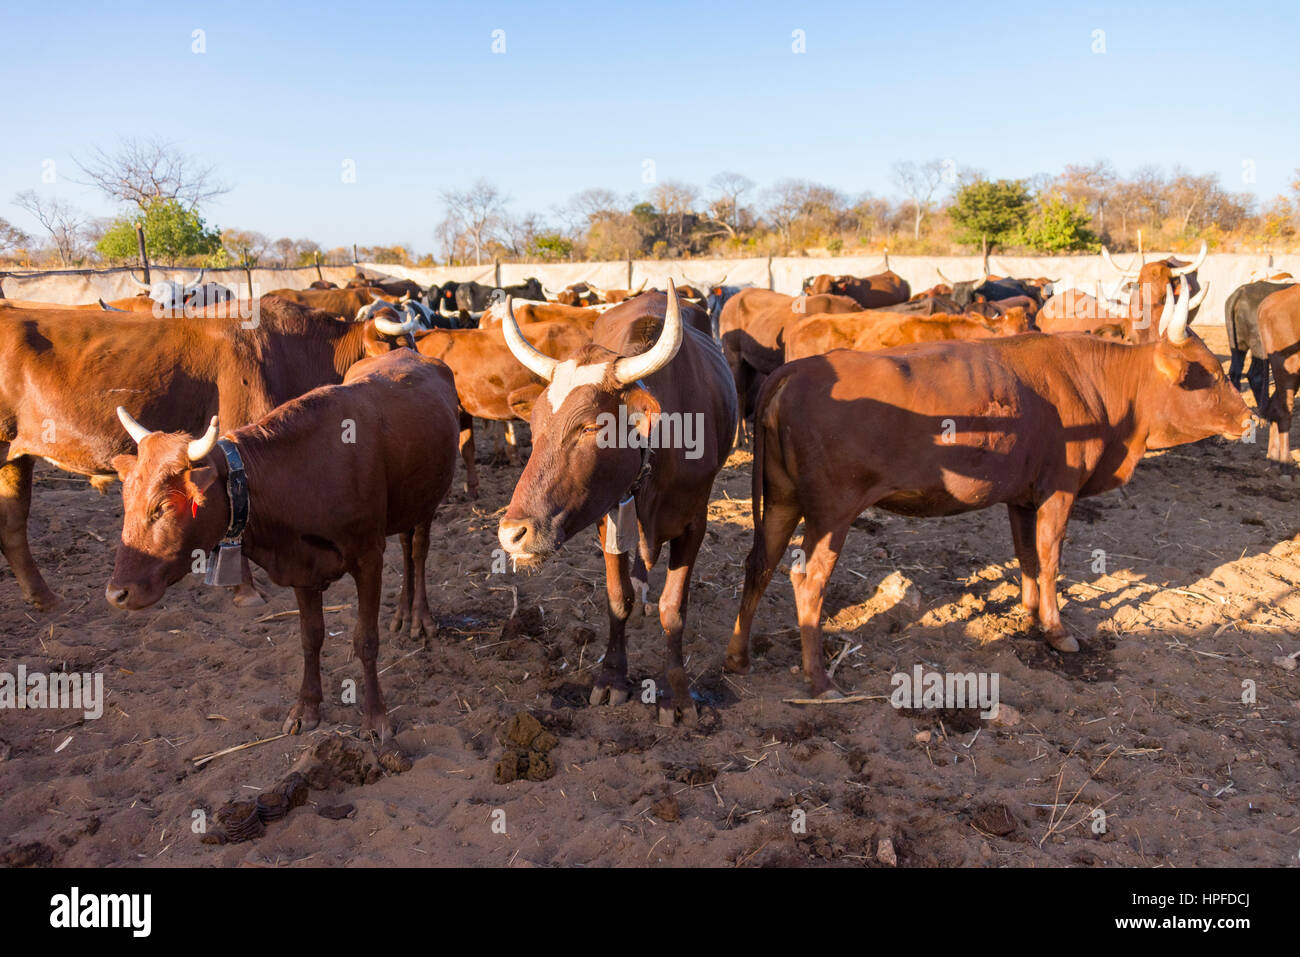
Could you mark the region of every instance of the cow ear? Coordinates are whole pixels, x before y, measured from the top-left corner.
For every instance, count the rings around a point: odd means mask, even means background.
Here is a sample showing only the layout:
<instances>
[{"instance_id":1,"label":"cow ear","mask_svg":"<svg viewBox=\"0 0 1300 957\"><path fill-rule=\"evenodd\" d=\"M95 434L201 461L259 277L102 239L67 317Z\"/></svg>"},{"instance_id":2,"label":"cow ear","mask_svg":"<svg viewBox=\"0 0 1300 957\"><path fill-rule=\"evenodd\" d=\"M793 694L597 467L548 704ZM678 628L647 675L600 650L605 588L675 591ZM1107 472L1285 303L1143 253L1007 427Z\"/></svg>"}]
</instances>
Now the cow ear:
<instances>
[{"instance_id":1,"label":"cow ear","mask_svg":"<svg viewBox=\"0 0 1300 957\"><path fill-rule=\"evenodd\" d=\"M629 420L633 413L640 413L640 418L637 423L637 429L644 435L649 436L654 421L661 412L661 406L652 394L641 388L634 388L627 393L625 400L629 414Z\"/></svg>"},{"instance_id":2,"label":"cow ear","mask_svg":"<svg viewBox=\"0 0 1300 957\"><path fill-rule=\"evenodd\" d=\"M136 455L126 454L122 454L113 458L111 464L116 471L120 480L125 481L128 475L135 469L138 459Z\"/></svg>"},{"instance_id":3,"label":"cow ear","mask_svg":"<svg viewBox=\"0 0 1300 957\"><path fill-rule=\"evenodd\" d=\"M1156 349L1155 358L1155 365L1162 376L1175 385L1181 385L1187 377L1190 369L1190 362L1175 354L1171 354L1169 349Z\"/></svg>"},{"instance_id":4,"label":"cow ear","mask_svg":"<svg viewBox=\"0 0 1300 957\"><path fill-rule=\"evenodd\" d=\"M507 404L514 415L526 421L530 421L533 405L544 388L534 383L511 392L507 397Z\"/></svg>"},{"instance_id":5,"label":"cow ear","mask_svg":"<svg viewBox=\"0 0 1300 957\"><path fill-rule=\"evenodd\" d=\"M188 477L188 483L193 488L187 489L189 495L201 503L210 489L214 487L218 480L216 470L210 465L189 470Z\"/></svg>"}]
</instances>

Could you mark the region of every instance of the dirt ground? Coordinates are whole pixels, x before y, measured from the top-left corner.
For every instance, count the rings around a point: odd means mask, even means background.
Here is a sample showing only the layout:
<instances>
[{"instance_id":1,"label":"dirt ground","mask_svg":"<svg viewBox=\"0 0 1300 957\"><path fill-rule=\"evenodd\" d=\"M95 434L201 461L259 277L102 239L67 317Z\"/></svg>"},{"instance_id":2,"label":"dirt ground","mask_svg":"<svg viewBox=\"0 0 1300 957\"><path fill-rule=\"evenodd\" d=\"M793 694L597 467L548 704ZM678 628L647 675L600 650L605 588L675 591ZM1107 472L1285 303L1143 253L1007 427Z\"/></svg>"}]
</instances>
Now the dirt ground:
<instances>
[{"instance_id":1,"label":"dirt ground","mask_svg":"<svg viewBox=\"0 0 1300 957\"><path fill-rule=\"evenodd\" d=\"M840 657L836 681L869 699L827 707L784 703L804 694L790 582L777 575L756 620L757 652L750 676L721 673L751 537L749 454L735 453L717 483L687 623L687 666L702 712L698 728L660 728L639 699L615 708L586 705L605 642L603 565L593 539L571 544L536 575L491 574L497 523L519 469L485 467L481 500L469 504L458 486L436 525L429 583L440 633L423 643L385 633L380 676L410 770L384 769L355 737L359 708L340 701L344 679L361 680L349 646L355 594L348 579L329 589L324 670L323 726L194 765L193 757L276 735L299 685L301 661L295 617L292 592L268 585L268 607L239 611L222 590L182 582L154 608L131 614L111 610L102 597L120 524L120 487L101 498L81 479L40 468L32 518L33 549L66 610L45 616L26 607L6 564L0 572L0 669L102 671L107 698L103 718L86 722L70 711L0 711L0 863L73 865L478 865L913 866L1296 865L1300 848L1300 671L1293 670L1300 620L1297 484L1265 468L1264 446L1214 440L1148 456L1128 488L1077 506L1063 558L1063 618L1085 647L1072 657L1050 651L1018 611L1018 577L1004 508L940 520L911 520L872 510L859 518L827 596L827 656ZM969 711L899 711L890 705L891 674L926 670L998 673L1005 714L993 723ZM213 840L218 807L274 788L296 765L312 782L308 800L246 843L203 843L191 824L201 809ZM630 634L631 674L636 684L660 671L658 622L642 622ZM400 548L389 542L385 614L396 599ZM520 736L520 711L536 716L547 733L516 755L536 728ZM1209 329L1209 344L1223 353L1222 330ZM1105 550L1106 573L1094 572L1095 549ZM896 572L907 589L878 586Z\"/></svg>"}]
</instances>

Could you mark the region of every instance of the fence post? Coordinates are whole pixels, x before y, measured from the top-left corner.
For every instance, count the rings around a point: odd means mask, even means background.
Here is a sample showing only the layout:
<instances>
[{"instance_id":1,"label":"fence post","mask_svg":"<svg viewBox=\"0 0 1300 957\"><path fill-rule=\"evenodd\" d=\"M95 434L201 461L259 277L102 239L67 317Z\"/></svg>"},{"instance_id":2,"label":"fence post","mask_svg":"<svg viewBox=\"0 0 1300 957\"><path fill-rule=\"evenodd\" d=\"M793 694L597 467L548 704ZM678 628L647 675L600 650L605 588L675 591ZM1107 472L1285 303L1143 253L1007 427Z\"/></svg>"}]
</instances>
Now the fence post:
<instances>
[{"instance_id":1,"label":"fence post","mask_svg":"<svg viewBox=\"0 0 1300 957\"><path fill-rule=\"evenodd\" d=\"M768 289L770 290L774 290L774 278L772 265L773 259L770 255L767 259Z\"/></svg>"},{"instance_id":2,"label":"fence post","mask_svg":"<svg viewBox=\"0 0 1300 957\"><path fill-rule=\"evenodd\" d=\"M143 272L145 285L151 285L150 267L147 255L145 237L142 223L137 222L136 227L136 232L139 256Z\"/></svg>"},{"instance_id":3,"label":"fence post","mask_svg":"<svg viewBox=\"0 0 1300 957\"><path fill-rule=\"evenodd\" d=\"M630 292L633 287L633 273L634 267L633 260L630 256L627 261L627 288Z\"/></svg>"},{"instance_id":4,"label":"fence post","mask_svg":"<svg viewBox=\"0 0 1300 957\"><path fill-rule=\"evenodd\" d=\"M251 272L248 259L246 252L243 258L243 263L250 300L255 299L251 277Z\"/></svg>"},{"instance_id":5,"label":"fence post","mask_svg":"<svg viewBox=\"0 0 1300 957\"><path fill-rule=\"evenodd\" d=\"M501 264L499 259L494 259L494 284L496 288L502 288L501 279Z\"/></svg>"},{"instance_id":6,"label":"fence post","mask_svg":"<svg viewBox=\"0 0 1300 957\"><path fill-rule=\"evenodd\" d=\"M319 250L313 250L313 254L314 262L319 281L323 281L323 276L320 263L320 257Z\"/></svg>"}]
</instances>

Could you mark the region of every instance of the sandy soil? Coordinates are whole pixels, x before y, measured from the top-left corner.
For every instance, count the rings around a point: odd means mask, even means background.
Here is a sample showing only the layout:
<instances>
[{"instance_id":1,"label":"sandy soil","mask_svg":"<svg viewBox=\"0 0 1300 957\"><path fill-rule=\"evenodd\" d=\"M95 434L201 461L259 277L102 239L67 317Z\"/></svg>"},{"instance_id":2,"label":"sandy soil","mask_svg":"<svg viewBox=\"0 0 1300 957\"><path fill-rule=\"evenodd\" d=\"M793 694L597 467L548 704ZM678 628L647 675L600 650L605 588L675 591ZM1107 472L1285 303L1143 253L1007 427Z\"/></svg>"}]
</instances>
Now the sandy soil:
<instances>
[{"instance_id":1,"label":"sandy soil","mask_svg":"<svg viewBox=\"0 0 1300 957\"><path fill-rule=\"evenodd\" d=\"M354 596L349 579L330 588L323 665L327 696L321 729L226 755L196 769L192 757L277 734L301 676L296 622L291 591L269 587L269 607L241 612L218 590L183 582L155 608L129 615L111 610L101 597L119 527L120 499L46 467L39 471L32 526L34 551L68 610L45 617L26 608L6 565L0 573L0 669L103 671L108 701L103 719L78 723L72 711L0 711L0 862L75 865L864 865L1295 865L1300 847L1300 673L1274 661L1298 650L1297 485L1265 468L1264 446L1214 440L1147 457L1128 488L1076 507L1063 565L1064 618L1086 650L1062 657L1025 629L1004 509L941 520L909 520L873 511L859 518L827 597L827 656L841 654L836 680L869 700L820 708L783 703L804 693L789 580L779 574L761 606L754 672L741 678L720 672L749 546L749 455L737 452L716 484L711 525L695 577L685 650L703 716L697 730L660 728L638 699L614 709L585 704L604 645L603 567L595 543L567 550L537 575L490 574L498 518L519 470L485 467L479 503L456 491L436 525L429 586L441 630L427 642L384 636L381 677L410 771L386 771L354 736L359 710L339 700L344 679L361 679L349 648ZM921 663L927 670L998 673L1008 721L985 722L972 712L900 712L889 705L890 676ZM308 801L246 843L203 844L190 823L204 809L212 839L217 808L274 787L296 765L313 783ZM544 780L497 781L520 712L535 715L548 734L519 765ZM641 623L630 635L632 677L638 682L659 672L658 623ZM399 548L390 542L386 610L396 598ZM906 593L877 588L893 572L906 577ZM1106 574L1093 572L1094 549L1106 550ZM1105 832L1092 833L1093 808L1105 811ZM791 830L797 809L806 815L806 833ZM1254 682L1256 701L1242 704L1245 681Z\"/></svg>"}]
</instances>

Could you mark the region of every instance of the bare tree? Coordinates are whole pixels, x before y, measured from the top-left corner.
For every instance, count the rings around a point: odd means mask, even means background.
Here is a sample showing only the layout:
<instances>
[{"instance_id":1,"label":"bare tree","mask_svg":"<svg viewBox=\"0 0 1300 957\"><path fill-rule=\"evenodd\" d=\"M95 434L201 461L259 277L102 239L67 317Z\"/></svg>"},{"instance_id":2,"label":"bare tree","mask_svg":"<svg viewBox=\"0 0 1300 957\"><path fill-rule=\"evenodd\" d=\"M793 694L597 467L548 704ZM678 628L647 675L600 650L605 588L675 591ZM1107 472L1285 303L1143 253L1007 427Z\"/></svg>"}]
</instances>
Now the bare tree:
<instances>
[{"instance_id":1,"label":"bare tree","mask_svg":"<svg viewBox=\"0 0 1300 957\"><path fill-rule=\"evenodd\" d=\"M52 197L44 198L33 190L25 190L15 195L13 203L32 214L49 234L63 265L71 265L79 258L88 221L81 212L70 205Z\"/></svg>"},{"instance_id":2,"label":"bare tree","mask_svg":"<svg viewBox=\"0 0 1300 957\"><path fill-rule=\"evenodd\" d=\"M174 145L164 140L124 138L113 154L97 148L88 158L76 160L77 165L92 186L111 199L133 204L142 209L155 201L173 199L192 210L202 203L230 191L231 187L216 180L213 169L198 164Z\"/></svg>"},{"instance_id":3,"label":"bare tree","mask_svg":"<svg viewBox=\"0 0 1300 957\"><path fill-rule=\"evenodd\" d=\"M31 237L4 219L0 217L0 254L6 253L12 250L24 248L30 245L32 241Z\"/></svg>"},{"instance_id":4,"label":"bare tree","mask_svg":"<svg viewBox=\"0 0 1300 957\"><path fill-rule=\"evenodd\" d=\"M668 238L680 244L684 237L686 217L691 214L698 198L698 191L694 186L680 181L667 180L657 184L651 191L651 201L662 216L668 228Z\"/></svg>"},{"instance_id":5,"label":"bare tree","mask_svg":"<svg viewBox=\"0 0 1300 957\"><path fill-rule=\"evenodd\" d=\"M474 248L476 265L481 265L483 251L493 231L501 225L504 217L506 199L495 186L481 178L469 189L458 191L449 190L442 193L442 198L448 209L448 218L458 224L467 235Z\"/></svg>"},{"instance_id":6,"label":"bare tree","mask_svg":"<svg viewBox=\"0 0 1300 957\"><path fill-rule=\"evenodd\" d=\"M920 164L913 162L901 162L893 165L893 178L896 185L905 194L912 205L914 213L913 228L913 239L919 240L920 228L924 217L931 208L934 196L941 186L945 167L943 161L937 159Z\"/></svg>"},{"instance_id":7,"label":"bare tree","mask_svg":"<svg viewBox=\"0 0 1300 957\"><path fill-rule=\"evenodd\" d=\"M714 176L708 184L718 197L711 209L715 213L714 221L725 227L729 225L729 232L734 237L739 229L740 196L752 190L756 184L750 179L742 174L731 171L724 171Z\"/></svg>"}]
</instances>

